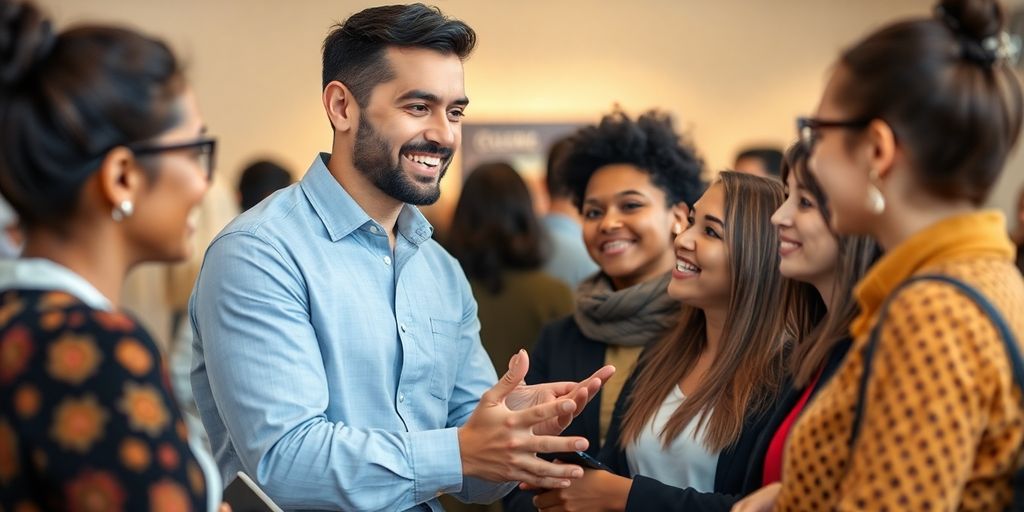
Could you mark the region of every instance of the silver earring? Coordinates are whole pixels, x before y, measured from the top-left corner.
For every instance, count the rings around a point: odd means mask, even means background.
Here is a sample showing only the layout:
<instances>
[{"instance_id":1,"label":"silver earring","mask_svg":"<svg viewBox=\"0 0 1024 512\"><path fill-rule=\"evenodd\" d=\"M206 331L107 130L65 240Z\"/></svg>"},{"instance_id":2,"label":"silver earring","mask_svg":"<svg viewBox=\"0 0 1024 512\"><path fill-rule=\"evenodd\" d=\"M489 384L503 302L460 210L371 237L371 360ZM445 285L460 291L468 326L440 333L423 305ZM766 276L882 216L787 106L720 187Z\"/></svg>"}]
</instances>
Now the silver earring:
<instances>
[{"instance_id":1,"label":"silver earring","mask_svg":"<svg viewBox=\"0 0 1024 512\"><path fill-rule=\"evenodd\" d=\"M870 182L867 189L867 196L866 205L869 211L876 215L880 215L885 211L886 205L885 197L875 183L878 178L876 171L872 171L869 176Z\"/></svg>"},{"instance_id":2,"label":"silver earring","mask_svg":"<svg viewBox=\"0 0 1024 512\"><path fill-rule=\"evenodd\" d=\"M114 221L119 222L129 217L133 214L133 203L129 200L124 200L112 210L111 215Z\"/></svg>"}]
</instances>

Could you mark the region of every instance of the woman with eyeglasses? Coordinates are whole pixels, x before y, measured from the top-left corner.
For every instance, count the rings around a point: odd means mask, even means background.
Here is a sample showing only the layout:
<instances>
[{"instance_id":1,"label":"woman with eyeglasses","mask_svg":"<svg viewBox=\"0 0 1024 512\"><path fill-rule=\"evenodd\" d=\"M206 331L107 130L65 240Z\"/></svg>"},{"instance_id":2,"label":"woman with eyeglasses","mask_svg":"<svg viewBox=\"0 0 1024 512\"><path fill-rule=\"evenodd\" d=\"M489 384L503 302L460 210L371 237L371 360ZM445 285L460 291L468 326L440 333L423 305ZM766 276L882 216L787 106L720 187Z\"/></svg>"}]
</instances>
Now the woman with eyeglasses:
<instances>
[{"instance_id":1,"label":"woman with eyeglasses","mask_svg":"<svg viewBox=\"0 0 1024 512\"><path fill-rule=\"evenodd\" d=\"M766 487L737 506L736 510L1023 510L1019 476L1024 448L1024 413L1020 343L1024 338L1024 289L1002 214L980 209L999 175L1022 127L1022 90L1009 64L1002 6L991 0L942 0L933 18L914 19L885 26L840 55L814 118L801 121L801 136L811 149L810 168L829 198L833 227L841 233L873 236L886 251L854 290L862 311L850 326L854 342L847 359L794 426L785 450L781 484Z\"/></svg>"},{"instance_id":2,"label":"woman with eyeglasses","mask_svg":"<svg viewBox=\"0 0 1024 512\"><path fill-rule=\"evenodd\" d=\"M26 238L21 259L0 262L0 397L0 510L215 510L221 487L215 467L205 473L189 448L185 426L167 388L161 357L150 335L122 308L121 291L126 274L139 263L180 261L191 251L192 213L208 188L214 149L177 59L163 42L130 30L106 25L83 25L55 34L50 23L33 4L4 0L0 2L0 191L18 213Z\"/></svg>"}]
</instances>

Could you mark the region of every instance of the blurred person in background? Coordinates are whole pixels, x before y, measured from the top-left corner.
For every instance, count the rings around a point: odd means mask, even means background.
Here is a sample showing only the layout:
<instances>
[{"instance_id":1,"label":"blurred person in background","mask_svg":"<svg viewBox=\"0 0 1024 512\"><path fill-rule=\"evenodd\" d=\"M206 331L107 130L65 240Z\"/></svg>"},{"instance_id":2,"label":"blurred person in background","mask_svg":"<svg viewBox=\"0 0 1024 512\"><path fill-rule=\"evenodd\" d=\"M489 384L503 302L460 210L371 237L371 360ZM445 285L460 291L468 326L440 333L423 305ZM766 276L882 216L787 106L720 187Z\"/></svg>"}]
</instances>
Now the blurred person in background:
<instances>
[{"instance_id":1,"label":"blurred person in background","mask_svg":"<svg viewBox=\"0 0 1024 512\"><path fill-rule=\"evenodd\" d=\"M545 272L563 281L572 291L586 278L597 272L598 266L591 258L583 241L580 211L573 202L572 190L566 181L564 158L572 146L568 136L553 143L548 153L545 181L549 202L548 213L541 218L541 223L550 242L550 250L543 267Z\"/></svg>"},{"instance_id":2,"label":"blurred person in background","mask_svg":"<svg viewBox=\"0 0 1024 512\"><path fill-rule=\"evenodd\" d=\"M783 161L783 153L780 149L772 147L754 147L742 150L737 154L734 164L734 170L740 172L750 174L761 177L779 177Z\"/></svg>"},{"instance_id":3,"label":"blurred person in background","mask_svg":"<svg viewBox=\"0 0 1024 512\"><path fill-rule=\"evenodd\" d=\"M276 162L269 160L260 160L249 164L241 172L237 187L239 199L240 212L247 211L275 192L292 184L293 180L291 172Z\"/></svg>"},{"instance_id":4,"label":"blurred person in background","mask_svg":"<svg viewBox=\"0 0 1024 512\"><path fill-rule=\"evenodd\" d=\"M530 350L543 325L571 313L574 304L571 290L563 283L541 270L546 250L545 238L535 214L528 188L518 172L507 163L486 163L474 169L465 182L455 210L449 241L450 249L466 273L478 306L481 340L497 371L502 371L510 357L522 348Z\"/></svg>"}]
</instances>

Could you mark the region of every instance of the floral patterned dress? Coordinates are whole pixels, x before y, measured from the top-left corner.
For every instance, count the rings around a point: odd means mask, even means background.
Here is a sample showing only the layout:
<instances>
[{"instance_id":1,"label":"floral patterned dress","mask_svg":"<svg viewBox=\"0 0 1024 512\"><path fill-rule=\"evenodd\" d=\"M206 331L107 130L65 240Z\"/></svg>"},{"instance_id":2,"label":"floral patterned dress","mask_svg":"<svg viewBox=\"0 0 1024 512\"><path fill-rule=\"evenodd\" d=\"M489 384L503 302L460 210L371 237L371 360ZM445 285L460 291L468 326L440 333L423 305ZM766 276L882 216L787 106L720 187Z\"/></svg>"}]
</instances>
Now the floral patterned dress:
<instances>
[{"instance_id":1,"label":"floral patterned dress","mask_svg":"<svg viewBox=\"0 0 1024 512\"><path fill-rule=\"evenodd\" d=\"M206 489L202 473L187 444L187 430L168 390L167 377L160 355L151 338L134 320L124 314L90 308L66 292L9 290L0 293L0 511L13 512L52 510L87 511L202 511L206 505Z\"/></svg>"}]
</instances>

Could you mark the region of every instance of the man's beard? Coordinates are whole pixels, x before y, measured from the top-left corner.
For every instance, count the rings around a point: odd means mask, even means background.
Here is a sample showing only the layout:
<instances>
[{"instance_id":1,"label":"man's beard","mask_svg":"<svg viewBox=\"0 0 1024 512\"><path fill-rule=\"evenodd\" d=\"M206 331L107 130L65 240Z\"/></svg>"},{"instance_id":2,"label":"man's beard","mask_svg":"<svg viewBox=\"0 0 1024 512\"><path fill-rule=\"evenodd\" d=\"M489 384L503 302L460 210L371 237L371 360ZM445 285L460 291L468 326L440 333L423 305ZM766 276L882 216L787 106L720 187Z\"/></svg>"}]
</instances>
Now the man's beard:
<instances>
[{"instance_id":1,"label":"man's beard","mask_svg":"<svg viewBox=\"0 0 1024 512\"><path fill-rule=\"evenodd\" d=\"M432 143L404 144L398 154L398 162L392 161L392 147L384 138L379 135L368 120L361 118L356 136L353 159L354 167L371 181L375 186L388 195L402 202L417 205L428 205L436 202L440 195L440 180L444 176L451 161L452 150ZM409 175L401 166L401 155L408 152L430 154L441 158L441 167L437 178L414 176Z\"/></svg>"}]
</instances>

